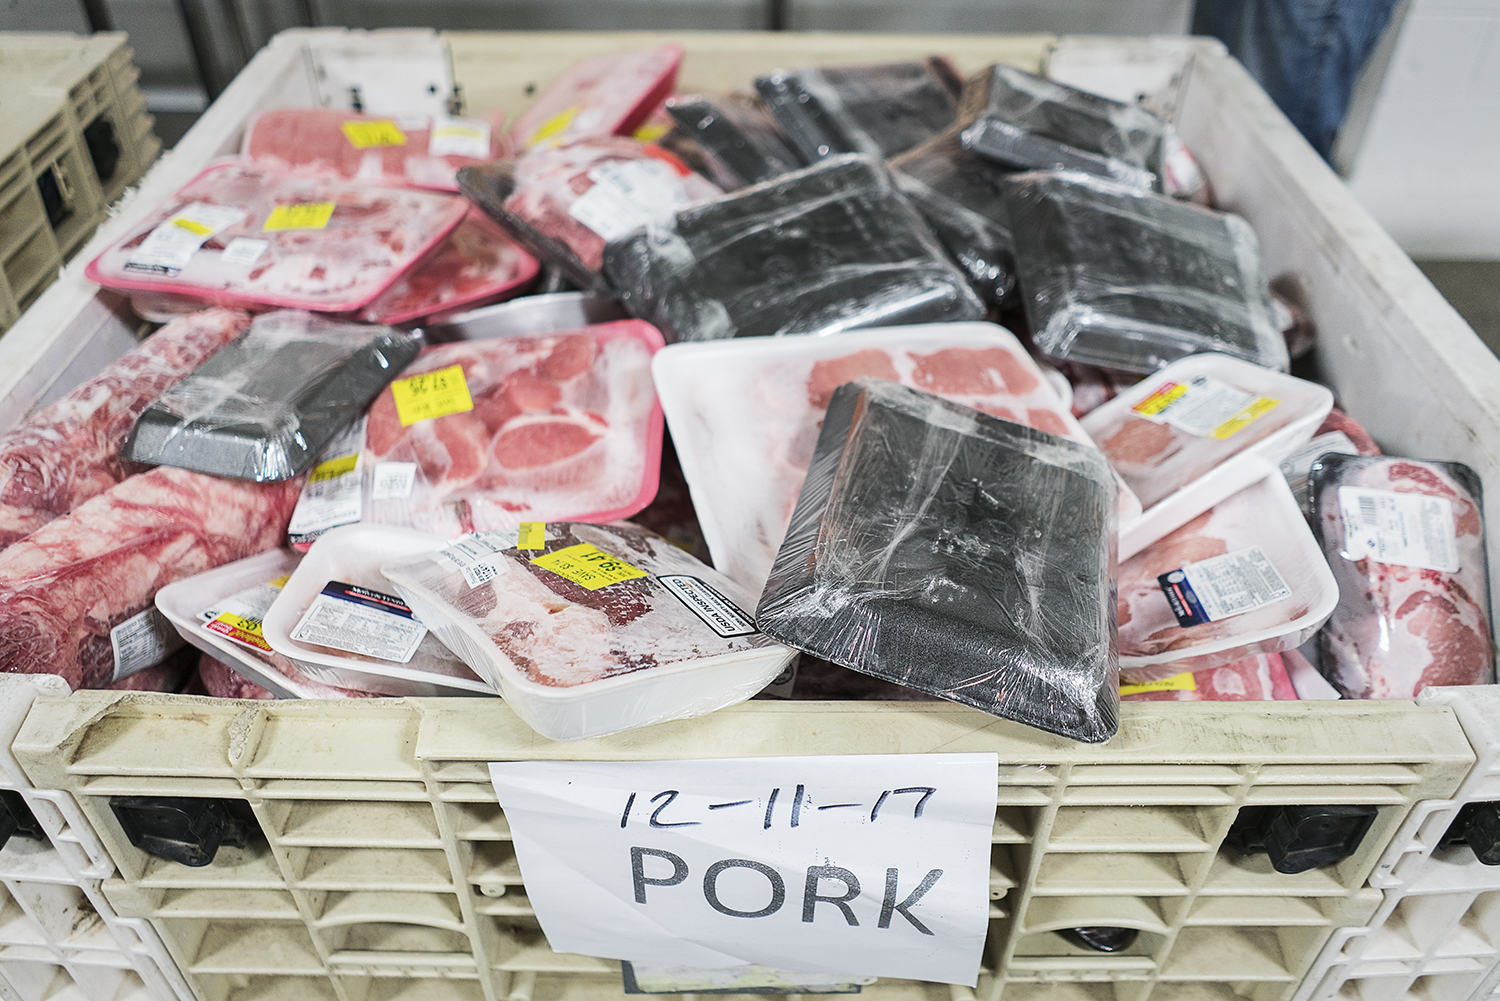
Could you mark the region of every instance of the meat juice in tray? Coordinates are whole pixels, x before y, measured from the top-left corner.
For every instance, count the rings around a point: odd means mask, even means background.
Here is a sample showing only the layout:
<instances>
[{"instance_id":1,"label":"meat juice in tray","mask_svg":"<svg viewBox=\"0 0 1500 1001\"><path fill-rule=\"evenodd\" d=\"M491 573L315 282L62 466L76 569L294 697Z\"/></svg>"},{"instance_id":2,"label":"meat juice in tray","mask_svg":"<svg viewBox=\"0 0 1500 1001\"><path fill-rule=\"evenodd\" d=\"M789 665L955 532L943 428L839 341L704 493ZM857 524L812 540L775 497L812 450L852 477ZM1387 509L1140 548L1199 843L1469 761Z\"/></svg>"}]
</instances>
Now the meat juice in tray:
<instances>
[{"instance_id":1,"label":"meat juice in tray","mask_svg":"<svg viewBox=\"0 0 1500 1001\"><path fill-rule=\"evenodd\" d=\"M919 388L992 415L1093 445L1016 338L1002 327L985 323L954 323L855 331L832 338L755 338L716 343L669 346L655 358L653 370L676 447L716 567L750 590L762 588L782 541L812 456L829 400L839 385L865 376ZM1129 490L1121 490L1121 521L1137 517L1140 509Z\"/></svg>"},{"instance_id":2,"label":"meat juice in tray","mask_svg":"<svg viewBox=\"0 0 1500 1001\"><path fill-rule=\"evenodd\" d=\"M108 247L85 269L89 280L111 288L180 293L223 305L281 306L332 312L354 311L364 307L437 246L460 221L467 209L462 199L430 192L375 187L346 181L297 176L238 160L212 164L127 234Z\"/></svg>"},{"instance_id":3,"label":"meat juice in tray","mask_svg":"<svg viewBox=\"0 0 1500 1001\"><path fill-rule=\"evenodd\" d=\"M659 536L635 524L535 523L510 530L465 536L445 548L384 563L382 570L422 620L502 694L510 708L542 735L559 740L598 736L652 723L700 715L751 698L782 671L795 652L760 633L749 613L753 595Z\"/></svg>"}]
</instances>

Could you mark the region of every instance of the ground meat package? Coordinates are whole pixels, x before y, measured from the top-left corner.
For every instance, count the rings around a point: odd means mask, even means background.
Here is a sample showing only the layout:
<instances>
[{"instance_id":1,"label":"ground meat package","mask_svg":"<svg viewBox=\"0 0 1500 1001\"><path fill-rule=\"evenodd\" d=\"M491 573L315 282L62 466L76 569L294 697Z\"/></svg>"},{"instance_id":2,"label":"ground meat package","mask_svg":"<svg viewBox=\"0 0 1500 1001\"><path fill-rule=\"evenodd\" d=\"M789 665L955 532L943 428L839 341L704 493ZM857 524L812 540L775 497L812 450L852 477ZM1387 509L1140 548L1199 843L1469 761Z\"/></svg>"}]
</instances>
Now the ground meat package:
<instances>
[{"instance_id":1,"label":"ground meat package","mask_svg":"<svg viewBox=\"0 0 1500 1001\"><path fill-rule=\"evenodd\" d=\"M0 438L0 550L124 479L132 471L118 453L136 420L153 401L241 333L249 324L249 316L239 311L212 309L176 319L59 400L31 414Z\"/></svg>"},{"instance_id":2,"label":"ground meat package","mask_svg":"<svg viewBox=\"0 0 1500 1001\"><path fill-rule=\"evenodd\" d=\"M1312 468L1309 485L1314 527L1340 587L1341 600L1320 637L1320 669L1345 698L1411 698L1429 685L1489 684L1495 680L1492 656L1489 587L1480 480L1468 466L1459 463L1334 454L1323 456Z\"/></svg>"},{"instance_id":3,"label":"ground meat package","mask_svg":"<svg viewBox=\"0 0 1500 1001\"><path fill-rule=\"evenodd\" d=\"M1294 686L1281 652L1256 655L1230 664L1197 672L1187 672L1144 684L1121 683L1121 701L1256 701L1297 700L1299 696Z\"/></svg>"},{"instance_id":4,"label":"ground meat package","mask_svg":"<svg viewBox=\"0 0 1500 1001\"><path fill-rule=\"evenodd\" d=\"M222 305L265 305L347 313L364 307L437 246L461 220L467 208L461 198L423 191L378 188L352 182L298 176L239 160L212 164L91 262L85 272L89 280L111 288L179 293Z\"/></svg>"},{"instance_id":5,"label":"ground meat package","mask_svg":"<svg viewBox=\"0 0 1500 1001\"><path fill-rule=\"evenodd\" d=\"M958 114L963 147L1014 170L1070 170L1099 175L1136 188L1151 189L1161 168L1165 124L1153 113L1000 64L994 64L966 81Z\"/></svg>"},{"instance_id":6,"label":"ground meat package","mask_svg":"<svg viewBox=\"0 0 1500 1001\"><path fill-rule=\"evenodd\" d=\"M670 346L655 358L652 371L715 566L754 593L764 586L792 515L830 398L840 385L862 377L884 379L924 390L1006 420L1011 420L1093 446L1017 339L1004 328L988 323L955 323L853 331L830 338L747 338L724 342ZM1121 520L1139 517L1140 507L1129 490L1121 490Z\"/></svg>"},{"instance_id":7,"label":"ground meat package","mask_svg":"<svg viewBox=\"0 0 1500 1001\"><path fill-rule=\"evenodd\" d=\"M659 146L627 138L606 136L536 149L514 159L462 170L458 178L463 192L537 257L561 269L575 283L586 290L607 291L607 285L600 272L605 241L625 235L652 220L721 194L720 189Z\"/></svg>"},{"instance_id":8,"label":"ground meat package","mask_svg":"<svg viewBox=\"0 0 1500 1001\"><path fill-rule=\"evenodd\" d=\"M786 173L801 166L803 162L786 144L772 116L759 98L750 95L730 93L712 97L694 96L674 97L667 102L666 109L681 131L696 144L710 177L724 190L731 191Z\"/></svg>"},{"instance_id":9,"label":"ground meat package","mask_svg":"<svg viewBox=\"0 0 1500 1001\"><path fill-rule=\"evenodd\" d=\"M673 43L646 50L636 50L589 58L574 64L552 83L512 127L511 139L518 152L539 145L560 145L582 138L631 134L672 93L683 54L682 46Z\"/></svg>"},{"instance_id":10,"label":"ground meat package","mask_svg":"<svg viewBox=\"0 0 1500 1001\"><path fill-rule=\"evenodd\" d=\"M374 117L347 110L327 108L282 108L259 112L248 122L240 151L243 157L275 169L384 187L410 187L457 192L456 171L463 166L502 158L510 153L505 134L490 121L452 118L406 120Z\"/></svg>"},{"instance_id":11,"label":"ground meat package","mask_svg":"<svg viewBox=\"0 0 1500 1001\"><path fill-rule=\"evenodd\" d=\"M1119 577L1119 643L1121 676L1131 683L1151 682L1187 671L1204 671L1259 654L1279 652L1300 646L1327 620L1339 598L1339 589L1285 481L1273 472L1121 563Z\"/></svg>"},{"instance_id":12,"label":"ground meat package","mask_svg":"<svg viewBox=\"0 0 1500 1001\"><path fill-rule=\"evenodd\" d=\"M1180 359L1089 413L1081 423L1115 469L1139 497L1146 510L1139 520L1121 525L1120 554L1123 561L1266 474L1268 466L1275 466L1307 442L1332 408L1332 394L1324 387L1223 355L1203 354Z\"/></svg>"},{"instance_id":13,"label":"ground meat package","mask_svg":"<svg viewBox=\"0 0 1500 1001\"><path fill-rule=\"evenodd\" d=\"M418 354L419 344L410 336L390 328L345 323L295 311L280 311L258 316L245 333L163 395L140 415L122 453L136 462L174 466L260 482L288 480L306 470L324 447L356 420L373 398Z\"/></svg>"},{"instance_id":14,"label":"ground meat package","mask_svg":"<svg viewBox=\"0 0 1500 1001\"><path fill-rule=\"evenodd\" d=\"M767 634L836 664L1078 740L1100 743L1114 734L1118 726L1115 572L1116 485L1097 449L997 418L895 383L863 379L841 386L834 394L786 537L760 601L756 621Z\"/></svg>"},{"instance_id":15,"label":"ground meat package","mask_svg":"<svg viewBox=\"0 0 1500 1001\"><path fill-rule=\"evenodd\" d=\"M833 333L856 328L925 322L981 319L986 309L914 208L897 189L887 169L864 156L837 157L663 219L608 245L604 255L605 272L631 312L661 329L669 342L713 340L739 336Z\"/></svg>"},{"instance_id":16,"label":"ground meat package","mask_svg":"<svg viewBox=\"0 0 1500 1001\"><path fill-rule=\"evenodd\" d=\"M1285 372L1289 364L1286 345L1275 319L1254 232L1243 219L1079 173L1062 172L1016 175L1008 191L1007 210L1016 250L1018 283L1037 347L1049 357L1147 374L1185 355L1213 351Z\"/></svg>"},{"instance_id":17,"label":"ground meat package","mask_svg":"<svg viewBox=\"0 0 1500 1001\"><path fill-rule=\"evenodd\" d=\"M599 736L656 722L701 715L751 698L781 673L795 653L758 632L747 611L753 600L750 593L657 535L633 524L528 523L515 530L466 536L443 549L386 563L382 569L419 617L503 695L509 707L542 735L557 740Z\"/></svg>"},{"instance_id":18,"label":"ground meat package","mask_svg":"<svg viewBox=\"0 0 1500 1001\"><path fill-rule=\"evenodd\" d=\"M779 71L755 81L755 87L804 161L810 163L841 153L861 153L885 159L912 148L946 128L953 120L963 82L946 57L934 56L924 60L855 67L811 67Z\"/></svg>"}]
</instances>

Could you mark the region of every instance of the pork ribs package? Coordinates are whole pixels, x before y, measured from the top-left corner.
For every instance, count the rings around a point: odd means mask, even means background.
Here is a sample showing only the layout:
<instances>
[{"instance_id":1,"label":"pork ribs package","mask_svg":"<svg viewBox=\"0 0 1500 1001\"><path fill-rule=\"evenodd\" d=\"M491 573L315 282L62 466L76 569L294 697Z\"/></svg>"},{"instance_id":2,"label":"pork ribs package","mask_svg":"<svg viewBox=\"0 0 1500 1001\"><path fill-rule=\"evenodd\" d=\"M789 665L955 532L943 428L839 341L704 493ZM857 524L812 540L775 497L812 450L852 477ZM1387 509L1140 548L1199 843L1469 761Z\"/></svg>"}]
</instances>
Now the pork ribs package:
<instances>
[{"instance_id":1,"label":"pork ribs package","mask_svg":"<svg viewBox=\"0 0 1500 1001\"><path fill-rule=\"evenodd\" d=\"M525 523L519 529L465 536L443 549L386 563L382 569L420 619L504 697L509 707L542 735L559 740L598 736L661 721L701 715L752 697L781 672L795 652L761 634L748 614L752 595L662 538L632 523L589 524Z\"/></svg>"},{"instance_id":2,"label":"pork ribs package","mask_svg":"<svg viewBox=\"0 0 1500 1001\"><path fill-rule=\"evenodd\" d=\"M560 145L582 138L631 134L672 92L683 54L681 45L669 44L650 49L612 53L579 61L563 72L519 118L509 134L515 149L522 151L535 146Z\"/></svg>"},{"instance_id":3,"label":"pork ribs package","mask_svg":"<svg viewBox=\"0 0 1500 1001\"><path fill-rule=\"evenodd\" d=\"M185 294L216 304L278 306L336 312L354 311L364 307L438 245L465 215L465 202L448 194L374 187L354 182L294 175L240 160L212 164L136 226L109 246L85 269L88 280L112 288Z\"/></svg>"},{"instance_id":4,"label":"pork ribs package","mask_svg":"<svg viewBox=\"0 0 1500 1001\"><path fill-rule=\"evenodd\" d=\"M1116 488L1112 473L1096 448L987 415L928 393L883 381L863 379L841 386L833 395L792 520L758 607L757 622L768 635L835 664L1078 740L1099 743L1114 734L1118 725L1115 572Z\"/></svg>"},{"instance_id":5,"label":"pork ribs package","mask_svg":"<svg viewBox=\"0 0 1500 1001\"><path fill-rule=\"evenodd\" d=\"M1243 219L1080 173L1042 172L1016 176L1008 190L1007 207L1016 256L1018 281L1037 347L1049 357L1146 374L1190 353L1217 352L1285 372L1289 364L1287 349L1276 322L1254 232Z\"/></svg>"},{"instance_id":6,"label":"pork ribs package","mask_svg":"<svg viewBox=\"0 0 1500 1001\"><path fill-rule=\"evenodd\" d=\"M1121 683L1121 701L1291 701L1299 698L1281 652L1255 655L1226 665L1197 672L1186 672L1156 681L1139 684Z\"/></svg>"},{"instance_id":7,"label":"pork ribs package","mask_svg":"<svg viewBox=\"0 0 1500 1001\"><path fill-rule=\"evenodd\" d=\"M606 136L536 149L514 159L462 170L458 180L464 193L539 258L559 268L580 287L603 292L607 287L599 271L605 242L629 233L648 222L721 193L719 189L659 146L627 138Z\"/></svg>"},{"instance_id":8,"label":"pork ribs package","mask_svg":"<svg viewBox=\"0 0 1500 1001\"><path fill-rule=\"evenodd\" d=\"M1320 669L1345 698L1412 698L1426 686L1494 683L1488 574L1480 481L1467 465L1391 457L1330 454L1315 462L1308 482L1314 526L1338 584L1341 600L1320 637Z\"/></svg>"},{"instance_id":9,"label":"pork ribs package","mask_svg":"<svg viewBox=\"0 0 1500 1001\"><path fill-rule=\"evenodd\" d=\"M884 166L864 156L836 157L655 222L605 247L604 270L632 313L661 329L669 342L713 340L738 336L834 333L852 328L983 318L984 306L914 208L900 193Z\"/></svg>"},{"instance_id":10,"label":"pork ribs package","mask_svg":"<svg viewBox=\"0 0 1500 1001\"><path fill-rule=\"evenodd\" d=\"M924 60L855 67L810 67L781 71L756 79L755 87L804 161L810 163L840 153L864 153L884 160L924 142L953 122L962 79L946 58L934 56Z\"/></svg>"},{"instance_id":11,"label":"pork ribs package","mask_svg":"<svg viewBox=\"0 0 1500 1001\"><path fill-rule=\"evenodd\" d=\"M692 95L673 98L667 102L666 109L681 131L695 143L710 177L725 191L735 190L788 172L801 166L801 160L786 144L769 112L758 98L748 95L730 93L712 97Z\"/></svg>"},{"instance_id":12,"label":"pork ribs package","mask_svg":"<svg viewBox=\"0 0 1500 1001\"><path fill-rule=\"evenodd\" d=\"M288 480L306 470L318 455L420 351L414 338L393 329L340 322L296 311L281 311L256 317L248 331L167 392L141 414L124 446L124 455L137 462L168 465L260 482Z\"/></svg>"}]
</instances>

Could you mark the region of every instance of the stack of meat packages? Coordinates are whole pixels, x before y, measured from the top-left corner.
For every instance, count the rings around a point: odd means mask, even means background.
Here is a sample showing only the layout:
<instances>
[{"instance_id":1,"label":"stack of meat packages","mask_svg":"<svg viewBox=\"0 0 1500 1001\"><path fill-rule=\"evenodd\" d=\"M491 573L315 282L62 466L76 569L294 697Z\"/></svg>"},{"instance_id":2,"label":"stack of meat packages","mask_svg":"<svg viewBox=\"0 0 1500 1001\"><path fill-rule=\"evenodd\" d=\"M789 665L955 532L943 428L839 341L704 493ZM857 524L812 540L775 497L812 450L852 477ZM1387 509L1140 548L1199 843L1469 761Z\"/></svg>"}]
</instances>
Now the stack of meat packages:
<instances>
[{"instance_id":1,"label":"stack of meat packages","mask_svg":"<svg viewBox=\"0 0 1500 1001\"><path fill-rule=\"evenodd\" d=\"M765 697L949 700L1079 741L1107 741L1118 729L1119 702L1413 697L1424 685L1494 682L1481 484L1461 463L1386 456L1324 387L1287 373L1317 342L1299 303L1273 294L1252 226L1213 205L1213 190L1169 122L1152 111L996 63L965 76L947 59L776 70L731 93L677 93L678 45L593 57L568 68L517 118L402 118L306 107L263 111L248 124L240 156L216 162L89 264L92 280L130 293L143 317L172 320L98 375L0 438L0 662L9 670L60 673L76 687L181 688L188 642L204 651L197 691L249 698L502 693L537 730L559 738L593 735L604 718L615 729L709 711L765 689ZM341 601L398 617L379 646L339 640Z\"/></svg>"}]
</instances>

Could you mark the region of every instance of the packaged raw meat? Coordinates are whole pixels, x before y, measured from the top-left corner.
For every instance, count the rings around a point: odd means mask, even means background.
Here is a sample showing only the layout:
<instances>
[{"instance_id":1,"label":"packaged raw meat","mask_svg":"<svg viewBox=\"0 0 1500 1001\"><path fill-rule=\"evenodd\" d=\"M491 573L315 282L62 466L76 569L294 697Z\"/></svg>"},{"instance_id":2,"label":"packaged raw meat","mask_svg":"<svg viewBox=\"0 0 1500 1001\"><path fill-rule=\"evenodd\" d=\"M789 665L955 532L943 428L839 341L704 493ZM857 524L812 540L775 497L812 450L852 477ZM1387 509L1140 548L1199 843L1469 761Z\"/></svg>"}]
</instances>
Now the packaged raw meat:
<instances>
[{"instance_id":1,"label":"packaged raw meat","mask_svg":"<svg viewBox=\"0 0 1500 1001\"><path fill-rule=\"evenodd\" d=\"M1014 245L1005 217L1005 180L1009 171L962 148L957 129L950 129L890 161L889 165L901 190L913 202L954 258L960 263L979 292L995 304L1001 302L1014 286Z\"/></svg>"},{"instance_id":2,"label":"packaged raw meat","mask_svg":"<svg viewBox=\"0 0 1500 1001\"><path fill-rule=\"evenodd\" d=\"M946 57L932 56L923 60L854 67L806 67L792 71L782 70L754 81L757 90L804 162L809 163L840 153L864 153L884 160L920 144L951 124L958 106L962 79Z\"/></svg>"},{"instance_id":3,"label":"packaged raw meat","mask_svg":"<svg viewBox=\"0 0 1500 1001\"><path fill-rule=\"evenodd\" d=\"M154 610L153 597L166 584L277 546L284 533L300 483L254 484L165 467L129 477L0 552L0 662L7 671L60 674L74 688L101 688L162 660L179 643L175 630Z\"/></svg>"},{"instance_id":4,"label":"packaged raw meat","mask_svg":"<svg viewBox=\"0 0 1500 1001\"><path fill-rule=\"evenodd\" d=\"M422 320L484 304L518 293L537 278L539 263L481 211L472 207L461 223L432 255L401 277L358 315L368 323L397 324Z\"/></svg>"},{"instance_id":5,"label":"packaged raw meat","mask_svg":"<svg viewBox=\"0 0 1500 1001\"><path fill-rule=\"evenodd\" d=\"M1014 170L1069 170L1097 175L1143 190L1157 186L1163 155L1164 122L1149 111L996 63L966 81L957 115L963 147Z\"/></svg>"},{"instance_id":6,"label":"packaged raw meat","mask_svg":"<svg viewBox=\"0 0 1500 1001\"><path fill-rule=\"evenodd\" d=\"M1480 480L1470 467L1459 463L1331 454L1314 463L1309 482L1314 528L1337 581L1341 598L1320 638L1320 670L1345 698L1412 698L1428 685L1466 685L1494 683L1488 574Z\"/></svg>"},{"instance_id":7,"label":"packaged raw meat","mask_svg":"<svg viewBox=\"0 0 1500 1001\"><path fill-rule=\"evenodd\" d=\"M1073 415L1079 419L1115 397L1120 391L1139 380L1139 376L1132 373L1125 373L1074 362L1056 362L1057 369L1067 380L1072 390L1071 407Z\"/></svg>"},{"instance_id":8,"label":"packaged raw meat","mask_svg":"<svg viewBox=\"0 0 1500 1001\"><path fill-rule=\"evenodd\" d=\"M1196 672L1186 672L1156 681L1141 684L1121 683L1121 701L1252 701L1297 700L1299 696L1293 685L1283 658L1294 651L1285 653L1262 653L1227 665Z\"/></svg>"},{"instance_id":9,"label":"packaged raw meat","mask_svg":"<svg viewBox=\"0 0 1500 1001\"><path fill-rule=\"evenodd\" d=\"M798 169L803 162L786 144L773 117L759 98L752 95L729 93L712 97L680 96L667 100L666 109L681 131L695 143L710 178L725 191L732 191Z\"/></svg>"},{"instance_id":10,"label":"packaged raw meat","mask_svg":"<svg viewBox=\"0 0 1500 1001\"><path fill-rule=\"evenodd\" d=\"M865 377L834 391L798 503L756 614L766 634L842 666L1077 740L1100 743L1114 734L1119 721L1114 589L1116 485L1102 454L1090 446L997 418L918 390Z\"/></svg>"},{"instance_id":11,"label":"packaged raw meat","mask_svg":"<svg viewBox=\"0 0 1500 1001\"><path fill-rule=\"evenodd\" d=\"M363 692L398 690L399 694L481 696L494 694L489 685L460 661L395 592L394 584L380 573L381 563L432 551L447 540L411 530L381 526L352 525L336 529L319 538L293 572L262 617L262 635L276 656L284 658L303 674L320 683Z\"/></svg>"},{"instance_id":12,"label":"packaged raw meat","mask_svg":"<svg viewBox=\"0 0 1500 1001\"><path fill-rule=\"evenodd\" d=\"M282 481L301 474L336 436L357 419L373 398L420 352L416 339L392 328L341 322L293 310L258 315L247 331L142 411L121 452L134 462L168 465L259 482Z\"/></svg>"},{"instance_id":13,"label":"packaged raw meat","mask_svg":"<svg viewBox=\"0 0 1500 1001\"><path fill-rule=\"evenodd\" d=\"M614 135L629 135L672 93L684 49L675 43L648 49L628 51L590 58L574 64L549 86L511 129L511 139L517 151L540 145L561 145L577 139Z\"/></svg>"},{"instance_id":14,"label":"packaged raw meat","mask_svg":"<svg viewBox=\"0 0 1500 1001\"><path fill-rule=\"evenodd\" d=\"M629 314L613 296L576 291L532 294L502 303L478 308L424 325L423 336L428 344L563 332L605 322L630 318Z\"/></svg>"},{"instance_id":15,"label":"packaged raw meat","mask_svg":"<svg viewBox=\"0 0 1500 1001\"><path fill-rule=\"evenodd\" d=\"M1146 508L1139 520L1121 526L1120 554L1123 561L1261 477L1307 441L1332 408L1332 394L1324 387L1220 354L1199 354L1178 360L1086 415L1081 424Z\"/></svg>"},{"instance_id":16,"label":"packaged raw meat","mask_svg":"<svg viewBox=\"0 0 1500 1001\"><path fill-rule=\"evenodd\" d=\"M1151 682L1187 671L1204 671L1260 654L1291 650L1310 638L1328 618L1339 598L1338 587L1283 478L1272 472L1121 563L1118 581L1120 675L1131 683Z\"/></svg>"},{"instance_id":17,"label":"packaged raw meat","mask_svg":"<svg viewBox=\"0 0 1500 1001\"><path fill-rule=\"evenodd\" d=\"M717 343L673 345L653 360L653 374L715 567L755 593L764 586L797 502L829 400L838 386L864 376L922 389L994 416L1054 433L1093 448L1093 443L1067 410L1016 338L1002 327L986 323L953 323L853 331L831 338L749 338ZM1139 517L1140 504L1124 489L1120 519Z\"/></svg>"},{"instance_id":18,"label":"packaged raw meat","mask_svg":"<svg viewBox=\"0 0 1500 1001\"><path fill-rule=\"evenodd\" d=\"M1007 209L1016 251L1018 283L1037 347L1050 357L1147 374L1182 356L1215 351L1285 372L1289 364L1286 346L1274 317L1254 231L1240 218L1077 172L1017 174L1008 190Z\"/></svg>"},{"instance_id":19,"label":"packaged raw meat","mask_svg":"<svg viewBox=\"0 0 1500 1001\"><path fill-rule=\"evenodd\" d=\"M1335 432L1343 434L1352 443L1358 455L1377 456L1383 453L1365 428L1336 405L1315 432L1315 437Z\"/></svg>"},{"instance_id":20,"label":"packaged raw meat","mask_svg":"<svg viewBox=\"0 0 1500 1001\"><path fill-rule=\"evenodd\" d=\"M606 273L632 313L660 328L670 342L711 340L739 336L833 333L856 328L921 322L982 319L986 309L912 205L899 192L886 168L864 156L839 156L677 214L609 244L603 254Z\"/></svg>"},{"instance_id":21,"label":"packaged raw meat","mask_svg":"<svg viewBox=\"0 0 1500 1001\"><path fill-rule=\"evenodd\" d=\"M293 175L236 159L212 164L92 261L85 272L89 280L111 288L184 294L222 305L265 305L348 313L364 307L438 245L461 220L467 208L461 198L428 192L373 187L359 183Z\"/></svg>"},{"instance_id":22,"label":"packaged raw meat","mask_svg":"<svg viewBox=\"0 0 1500 1001\"><path fill-rule=\"evenodd\" d=\"M0 550L125 478L131 470L118 453L135 421L155 399L240 334L250 321L243 312L211 309L175 320L62 398L30 415L0 438Z\"/></svg>"},{"instance_id":23,"label":"packaged raw meat","mask_svg":"<svg viewBox=\"0 0 1500 1001\"><path fill-rule=\"evenodd\" d=\"M274 693L249 680L230 666L204 653L200 655L198 666L199 677L204 688L211 697L259 700L272 700L277 697Z\"/></svg>"},{"instance_id":24,"label":"packaged raw meat","mask_svg":"<svg viewBox=\"0 0 1500 1001\"><path fill-rule=\"evenodd\" d=\"M190 676L195 658L190 650L178 649L159 663L131 674L106 686L106 690L175 693L191 694L185 691L185 685L192 680Z\"/></svg>"},{"instance_id":25,"label":"packaged raw meat","mask_svg":"<svg viewBox=\"0 0 1500 1001\"><path fill-rule=\"evenodd\" d=\"M1341 696L1316 668L1309 654L1315 659L1317 655L1318 637L1314 637L1295 650L1287 650L1280 653L1298 700L1339 700Z\"/></svg>"},{"instance_id":26,"label":"packaged raw meat","mask_svg":"<svg viewBox=\"0 0 1500 1001\"><path fill-rule=\"evenodd\" d=\"M626 235L652 220L722 193L718 188L661 147L628 138L606 136L537 149L514 159L463 169L458 177L463 192L537 257L556 266L583 289L608 291L600 272L605 241Z\"/></svg>"},{"instance_id":27,"label":"packaged raw meat","mask_svg":"<svg viewBox=\"0 0 1500 1001\"><path fill-rule=\"evenodd\" d=\"M456 170L466 165L499 159L511 153L505 134L494 121L453 118L407 120L374 117L343 109L294 107L262 111L249 118L241 148L242 157L276 170L326 178L348 180L381 187L410 187L457 192Z\"/></svg>"},{"instance_id":28,"label":"packaged raw meat","mask_svg":"<svg viewBox=\"0 0 1500 1001\"><path fill-rule=\"evenodd\" d=\"M795 653L758 632L748 612L753 597L732 581L640 526L622 522L598 526L569 523L529 523L518 530L470 535L436 551L389 560L381 568L421 619L503 695L509 707L542 735L557 740L599 736L652 723L700 715L749 699L779 675Z\"/></svg>"}]
</instances>

